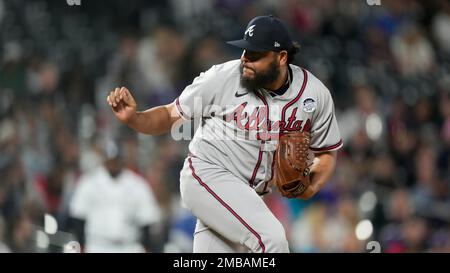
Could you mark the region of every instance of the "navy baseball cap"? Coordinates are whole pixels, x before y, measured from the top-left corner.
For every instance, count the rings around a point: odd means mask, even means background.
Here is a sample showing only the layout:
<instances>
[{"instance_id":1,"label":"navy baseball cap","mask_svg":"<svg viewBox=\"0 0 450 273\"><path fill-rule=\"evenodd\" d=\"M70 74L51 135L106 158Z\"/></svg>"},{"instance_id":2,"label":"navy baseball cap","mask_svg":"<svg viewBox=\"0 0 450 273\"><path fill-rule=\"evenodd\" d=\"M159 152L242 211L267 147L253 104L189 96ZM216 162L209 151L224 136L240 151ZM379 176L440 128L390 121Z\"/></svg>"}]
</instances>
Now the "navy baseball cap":
<instances>
[{"instance_id":1,"label":"navy baseball cap","mask_svg":"<svg viewBox=\"0 0 450 273\"><path fill-rule=\"evenodd\" d=\"M248 24L244 34L244 38L240 40L230 41L226 42L229 44L240 48L258 52L271 51L275 51L288 50L292 48L292 41L288 30L284 23L278 18L271 15L259 16L251 20Z\"/></svg>"}]
</instances>

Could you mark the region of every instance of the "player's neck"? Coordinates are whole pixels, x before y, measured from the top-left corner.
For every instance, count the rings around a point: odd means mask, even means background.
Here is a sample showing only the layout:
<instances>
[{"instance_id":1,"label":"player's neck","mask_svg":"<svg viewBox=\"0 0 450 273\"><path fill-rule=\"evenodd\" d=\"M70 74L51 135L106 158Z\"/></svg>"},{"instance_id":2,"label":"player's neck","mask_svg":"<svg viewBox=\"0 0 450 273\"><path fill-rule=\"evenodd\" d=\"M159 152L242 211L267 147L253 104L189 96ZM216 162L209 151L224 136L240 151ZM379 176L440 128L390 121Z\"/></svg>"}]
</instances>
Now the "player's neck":
<instances>
[{"instance_id":1,"label":"player's neck","mask_svg":"<svg viewBox=\"0 0 450 273\"><path fill-rule=\"evenodd\" d=\"M288 70L287 66L284 66L281 70L281 71L278 77L274 82L267 86L265 88L269 90L277 90L281 88L285 83L286 85L286 81L288 81Z\"/></svg>"}]
</instances>

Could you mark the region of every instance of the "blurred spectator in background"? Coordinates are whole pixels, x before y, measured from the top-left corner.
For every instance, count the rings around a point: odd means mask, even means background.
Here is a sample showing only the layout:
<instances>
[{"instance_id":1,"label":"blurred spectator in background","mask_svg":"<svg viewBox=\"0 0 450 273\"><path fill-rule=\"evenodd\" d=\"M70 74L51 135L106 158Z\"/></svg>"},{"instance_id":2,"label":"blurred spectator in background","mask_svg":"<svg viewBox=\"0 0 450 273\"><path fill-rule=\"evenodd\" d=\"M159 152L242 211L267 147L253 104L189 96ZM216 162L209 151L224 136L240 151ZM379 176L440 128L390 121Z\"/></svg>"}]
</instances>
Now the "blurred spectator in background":
<instances>
[{"instance_id":1,"label":"blurred spectator in background","mask_svg":"<svg viewBox=\"0 0 450 273\"><path fill-rule=\"evenodd\" d=\"M82 175L75 190L70 206L70 213L72 220L72 227L81 245L86 252L146 252L158 251L152 243L152 231L161 219L161 212L154 198L153 193L143 178L124 167L123 156L119 144L112 141L106 141L104 152L105 160L103 165L89 172Z\"/></svg>"},{"instance_id":2,"label":"blurred spectator in background","mask_svg":"<svg viewBox=\"0 0 450 273\"><path fill-rule=\"evenodd\" d=\"M37 252L35 240L36 237L35 232L36 231L33 225L33 220L27 210L24 209L18 213L14 216L9 224L8 237L9 241L8 244L12 252L19 253L24 253Z\"/></svg>"},{"instance_id":3,"label":"blurred spectator in background","mask_svg":"<svg viewBox=\"0 0 450 273\"><path fill-rule=\"evenodd\" d=\"M8 246L5 242L5 224L3 219L4 218L0 216L0 253L10 253L11 251Z\"/></svg>"},{"instance_id":4,"label":"blurred spectator in background","mask_svg":"<svg viewBox=\"0 0 450 273\"><path fill-rule=\"evenodd\" d=\"M185 53L185 42L182 34L173 27L166 25L157 25L153 30L151 34L143 38L139 44L137 50L138 61L137 65L141 72L142 76L139 81L145 83L146 89L136 89L138 95L137 99L146 103L141 107L147 107L169 103L175 98L178 92L177 88L180 88L182 79L179 67L181 66L182 58ZM124 87L126 82L119 81Z\"/></svg>"},{"instance_id":5,"label":"blurred spectator in background","mask_svg":"<svg viewBox=\"0 0 450 273\"><path fill-rule=\"evenodd\" d=\"M416 24L404 25L399 33L394 35L391 46L397 67L402 75L407 76L413 76L419 74L431 73L435 65L435 53L431 44L424 35L422 30Z\"/></svg>"},{"instance_id":6,"label":"blurred spectator in background","mask_svg":"<svg viewBox=\"0 0 450 273\"><path fill-rule=\"evenodd\" d=\"M432 22L432 33L437 42L437 46L448 56L450 55L450 5L449 1L443 0L439 0L439 11L435 15Z\"/></svg>"}]
</instances>

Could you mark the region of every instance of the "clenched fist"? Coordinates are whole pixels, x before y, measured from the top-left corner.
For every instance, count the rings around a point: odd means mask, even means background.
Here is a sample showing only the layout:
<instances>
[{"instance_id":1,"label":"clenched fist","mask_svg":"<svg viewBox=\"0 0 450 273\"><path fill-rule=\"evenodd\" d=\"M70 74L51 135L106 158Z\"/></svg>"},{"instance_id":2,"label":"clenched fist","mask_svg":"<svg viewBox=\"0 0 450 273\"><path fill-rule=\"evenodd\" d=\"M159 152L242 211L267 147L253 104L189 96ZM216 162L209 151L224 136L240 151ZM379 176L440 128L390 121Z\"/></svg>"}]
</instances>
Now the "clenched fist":
<instances>
[{"instance_id":1,"label":"clenched fist","mask_svg":"<svg viewBox=\"0 0 450 273\"><path fill-rule=\"evenodd\" d=\"M119 88L115 88L115 90L110 92L107 98L107 102L111 107L114 113L119 120L124 123L128 123L135 115L137 110L137 105L129 90L124 87Z\"/></svg>"}]
</instances>

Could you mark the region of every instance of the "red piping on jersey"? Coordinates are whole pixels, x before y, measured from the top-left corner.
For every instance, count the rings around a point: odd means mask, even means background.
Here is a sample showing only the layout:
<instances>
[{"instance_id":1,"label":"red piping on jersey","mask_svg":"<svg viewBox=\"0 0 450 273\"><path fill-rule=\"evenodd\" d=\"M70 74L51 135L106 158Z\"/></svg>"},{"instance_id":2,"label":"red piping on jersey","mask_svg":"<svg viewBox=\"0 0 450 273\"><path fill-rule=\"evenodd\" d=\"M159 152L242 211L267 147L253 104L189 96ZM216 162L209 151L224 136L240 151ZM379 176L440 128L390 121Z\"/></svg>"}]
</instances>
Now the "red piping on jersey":
<instances>
[{"instance_id":1,"label":"red piping on jersey","mask_svg":"<svg viewBox=\"0 0 450 273\"><path fill-rule=\"evenodd\" d=\"M319 151L325 151L334 149L338 147L343 143L342 138L339 142L333 145L327 147L317 148L310 148L311 150L316 152Z\"/></svg>"},{"instance_id":2,"label":"red piping on jersey","mask_svg":"<svg viewBox=\"0 0 450 273\"><path fill-rule=\"evenodd\" d=\"M254 185L254 181L256 177L257 173L257 171L259 168L261 164L263 152L261 149L265 143L265 139L261 141L261 146L259 151L258 158L257 162L253 171L252 176L249 182L249 184L252 188ZM268 126L269 122L269 115L270 111L269 110L269 106L266 100L262 95L257 92L254 93L263 101L263 102L266 107L266 122ZM259 124L259 120L258 118L256 122ZM270 128L267 126L266 126L266 128Z\"/></svg>"},{"instance_id":3,"label":"red piping on jersey","mask_svg":"<svg viewBox=\"0 0 450 273\"><path fill-rule=\"evenodd\" d=\"M252 174L252 176L249 182L250 186L253 187L254 185L254 181L256 177L257 171L259 168L261 164L263 151L262 152L261 148L260 148L258 156L258 160ZM261 143L262 144L264 144L265 143L264 139Z\"/></svg>"},{"instance_id":4,"label":"red piping on jersey","mask_svg":"<svg viewBox=\"0 0 450 273\"><path fill-rule=\"evenodd\" d=\"M284 106L282 110L282 116L280 121L284 122L285 118L285 113L288 107L289 107L299 100L299 99L302 95L305 89L308 78L306 70L302 68L302 70L304 77L302 85L300 90L297 96L291 101ZM275 152L274 154L271 166L271 176L270 180L266 181L265 184L263 191L264 193L267 189L267 188L269 181L273 179L274 173ZM266 119L269 123L269 107L264 97L259 95L260 94L256 93L261 100L267 105L267 117ZM251 180L251 185L253 185L253 181L254 179L252 176L253 180ZM255 176L256 174L256 169L255 167L254 174ZM259 166L257 163L257 167L259 168ZM260 153L261 155L261 150Z\"/></svg>"},{"instance_id":5,"label":"red piping on jersey","mask_svg":"<svg viewBox=\"0 0 450 273\"><path fill-rule=\"evenodd\" d=\"M308 78L306 70L302 68L302 70L304 77L302 85L300 90L298 94L293 100L288 103L283 107L282 112L281 121L284 122L285 118L285 113L288 107L289 107L299 100L299 99L302 95L305 89ZM280 133L282 133L281 131Z\"/></svg>"},{"instance_id":6,"label":"red piping on jersey","mask_svg":"<svg viewBox=\"0 0 450 273\"><path fill-rule=\"evenodd\" d=\"M187 119L190 119L185 113L182 109L180 104L179 101L179 96L176 100L176 106L178 110L183 117Z\"/></svg>"},{"instance_id":7,"label":"red piping on jersey","mask_svg":"<svg viewBox=\"0 0 450 273\"><path fill-rule=\"evenodd\" d=\"M267 187L270 181L273 179L274 175L274 165L275 161L276 151L274 153L272 162L271 167L271 176L269 180L265 182L264 188L262 192L263 192L263 193L267 191Z\"/></svg>"},{"instance_id":8,"label":"red piping on jersey","mask_svg":"<svg viewBox=\"0 0 450 273\"><path fill-rule=\"evenodd\" d=\"M265 253L265 247L264 243L263 243L260 235L243 220L231 207L227 204L210 188L195 174L195 170L193 166L191 158L189 157L188 159L190 168L194 177L199 183L202 187L203 187L218 201L230 212L255 236L258 240L258 242L261 248L263 253Z\"/></svg>"}]
</instances>

